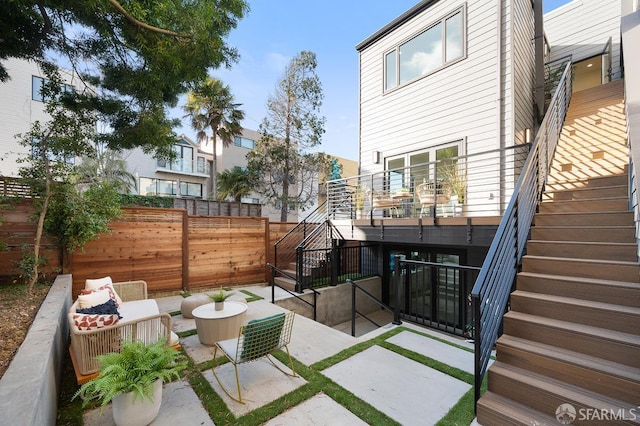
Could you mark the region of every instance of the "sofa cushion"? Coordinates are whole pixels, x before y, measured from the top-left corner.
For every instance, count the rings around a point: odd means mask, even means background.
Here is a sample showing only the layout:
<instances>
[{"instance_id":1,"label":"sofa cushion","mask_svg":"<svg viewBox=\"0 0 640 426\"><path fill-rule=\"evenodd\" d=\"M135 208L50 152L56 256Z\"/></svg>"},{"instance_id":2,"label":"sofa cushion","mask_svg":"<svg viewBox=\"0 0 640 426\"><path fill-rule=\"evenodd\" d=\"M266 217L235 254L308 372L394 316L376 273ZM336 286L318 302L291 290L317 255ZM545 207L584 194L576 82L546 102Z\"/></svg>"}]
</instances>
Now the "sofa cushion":
<instances>
[{"instance_id":1,"label":"sofa cushion","mask_svg":"<svg viewBox=\"0 0 640 426\"><path fill-rule=\"evenodd\" d=\"M150 316L158 314L159 310L157 303L154 299L144 299L142 300L130 301L122 303L119 308L119 312L121 316L121 320L120 323L126 323Z\"/></svg>"},{"instance_id":2,"label":"sofa cushion","mask_svg":"<svg viewBox=\"0 0 640 426\"><path fill-rule=\"evenodd\" d=\"M77 330L85 331L98 329L116 324L118 323L119 317L117 314L110 314L106 315L98 314L89 314L77 313L73 314L73 318L75 325L79 329Z\"/></svg>"},{"instance_id":3,"label":"sofa cushion","mask_svg":"<svg viewBox=\"0 0 640 426\"><path fill-rule=\"evenodd\" d=\"M111 300L111 296L108 290L98 290L92 291L87 294L80 294L78 297L79 308L82 309L88 308L99 305Z\"/></svg>"}]
</instances>

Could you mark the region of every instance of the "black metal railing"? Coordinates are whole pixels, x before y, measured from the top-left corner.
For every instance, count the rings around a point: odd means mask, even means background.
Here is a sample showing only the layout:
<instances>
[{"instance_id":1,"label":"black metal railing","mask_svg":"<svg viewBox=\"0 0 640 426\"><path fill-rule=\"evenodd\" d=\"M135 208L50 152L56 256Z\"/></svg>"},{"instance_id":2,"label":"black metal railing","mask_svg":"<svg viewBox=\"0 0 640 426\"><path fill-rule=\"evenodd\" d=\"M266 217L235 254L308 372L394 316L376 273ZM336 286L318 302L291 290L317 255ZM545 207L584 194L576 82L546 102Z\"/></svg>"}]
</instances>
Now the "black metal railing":
<instances>
[{"instance_id":1,"label":"black metal railing","mask_svg":"<svg viewBox=\"0 0 640 426\"><path fill-rule=\"evenodd\" d=\"M475 328L475 403L479 399L481 385L488 366L492 350L500 332L502 321L521 261L534 215L539 204L555 149L557 145L571 97L572 89L572 63L567 63L565 67L549 106L535 139L530 153L514 189L512 197L503 216L472 292Z\"/></svg>"},{"instance_id":2,"label":"black metal railing","mask_svg":"<svg viewBox=\"0 0 640 426\"><path fill-rule=\"evenodd\" d=\"M383 309L393 314L393 324L398 325L402 324L400 317L399 301L397 300L395 304L395 308L393 308L381 301L381 300L359 285L351 279L347 279L346 282L351 284L352 292L352 296L351 335L355 337L356 335L356 319L358 316L365 319L377 327L381 327L381 325L377 323L364 313L359 311L357 308L357 297L358 291Z\"/></svg>"},{"instance_id":3,"label":"black metal railing","mask_svg":"<svg viewBox=\"0 0 640 426\"><path fill-rule=\"evenodd\" d=\"M386 170L376 173L348 177L327 182L328 219L372 219L389 217L407 218L469 216L498 216L502 214L511 196L515 184L529 153L530 144L521 144L502 149L492 150L463 156L453 157L405 167Z\"/></svg>"},{"instance_id":4,"label":"black metal railing","mask_svg":"<svg viewBox=\"0 0 640 426\"><path fill-rule=\"evenodd\" d=\"M377 264L374 251L378 248L376 244L370 243L348 243L343 240L334 240L330 248L305 249L300 255L304 258L313 260L304 260L305 265L314 264L313 268L306 269L309 278L305 280L305 288L318 288L345 282L350 279L355 280L373 276L377 274Z\"/></svg>"},{"instance_id":5,"label":"black metal railing","mask_svg":"<svg viewBox=\"0 0 640 426\"><path fill-rule=\"evenodd\" d=\"M278 268L274 265L267 263L267 267L271 268L271 282L270 282L272 293L271 298L271 302L275 304L275 288L277 287L286 292L297 299L312 308L312 319L315 321L317 317L317 298L319 294L315 289L309 289L313 295L312 302L307 301L306 299L295 293L279 285L275 282L274 277L278 275L287 277L291 279L296 279L290 274L285 271Z\"/></svg>"},{"instance_id":6,"label":"black metal railing","mask_svg":"<svg viewBox=\"0 0 640 426\"><path fill-rule=\"evenodd\" d=\"M438 329L449 333L469 338L473 338L473 314L470 299L471 289L480 271L480 267L467 266L449 263L441 263L412 260L406 260L397 255L393 272L394 280L400 280L393 287L391 298L399 301L403 319L415 323ZM395 294L396 290L402 294Z\"/></svg>"}]
</instances>

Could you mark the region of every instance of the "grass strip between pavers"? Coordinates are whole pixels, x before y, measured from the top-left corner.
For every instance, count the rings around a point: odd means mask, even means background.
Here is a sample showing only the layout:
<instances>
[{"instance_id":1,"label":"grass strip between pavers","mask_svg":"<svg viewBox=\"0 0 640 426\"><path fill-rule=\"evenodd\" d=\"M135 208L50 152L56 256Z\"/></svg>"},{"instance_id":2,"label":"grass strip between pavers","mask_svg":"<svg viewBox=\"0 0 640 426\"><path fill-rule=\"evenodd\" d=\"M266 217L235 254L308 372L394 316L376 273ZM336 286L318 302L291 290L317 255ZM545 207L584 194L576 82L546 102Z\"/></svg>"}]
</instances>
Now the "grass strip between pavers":
<instances>
[{"instance_id":1,"label":"grass strip between pavers","mask_svg":"<svg viewBox=\"0 0 640 426\"><path fill-rule=\"evenodd\" d=\"M184 374L184 380L187 380L216 425L228 425L257 426L273 418L320 393L324 393L369 425L398 425L399 423L322 374L321 371L349 358L375 345L379 346L465 382L473 385L473 375L441 362L385 341L391 337L405 331L411 332L471 352L468 348L409 328L397 327L369 340L359 343L308 367L293 358L295 372L306 380L306 384L249 413L237 418L228 408L221 396L217 394L202 372L228 362L224 357L204 362L196 365L186 353L184 348L181 349L189 361L189 365ZM70 401L69 395L75 394L75 384L68 381L60 396L61 406L58 415L58 425L82 425L82 410L80 400ZM468 425L474 419L474 393L472 389L464 395L438 423L438 425ZM273 356L284 364L289 365L286 352L278 351ZM196 329L177 333L182 338L197 334ZM486 388L486 377L483 386L483 393Z\"/></svg>"}]
</instances>

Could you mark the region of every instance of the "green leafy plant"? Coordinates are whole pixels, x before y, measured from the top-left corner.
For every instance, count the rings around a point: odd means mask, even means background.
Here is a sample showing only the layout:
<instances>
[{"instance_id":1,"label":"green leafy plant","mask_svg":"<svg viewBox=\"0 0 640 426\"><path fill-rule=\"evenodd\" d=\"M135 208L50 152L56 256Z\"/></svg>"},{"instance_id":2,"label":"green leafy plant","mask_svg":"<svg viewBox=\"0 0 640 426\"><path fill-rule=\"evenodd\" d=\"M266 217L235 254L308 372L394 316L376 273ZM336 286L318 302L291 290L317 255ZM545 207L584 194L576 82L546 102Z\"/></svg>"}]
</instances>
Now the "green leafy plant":
<instances>
[{"instance_id":1,"label":"green leafy plant","mask_svg":"<svg viewBox=\"0 0 640 426\"><path fill-rule=\"evenodd\" d=\"M225 293L221 288L219 291L213 294L207 296L214 302L224 302L227 298L233 294L233 292L231 292Z\"/></svg>"},{"instance_id":2,"label":"green leafy plant","mask_svg":"<svg viewBox=\"0 0 640 426\"><path fill-rule=\"evenodd\" d=\"M130 392L134 392L134 399L141 398L152 399L153 382L159 379L166 383L180 377L180 372L189 365L181 353L162 341L146 345L140 341L134 342L124 341L121 352L102 355L98 357L101 366L98 377L82 385L72 399L82 395L84 399L83 406L87 405L91 399L97 399L102 407L106 405L116 396Z\"/></svg>"}]
</instances>

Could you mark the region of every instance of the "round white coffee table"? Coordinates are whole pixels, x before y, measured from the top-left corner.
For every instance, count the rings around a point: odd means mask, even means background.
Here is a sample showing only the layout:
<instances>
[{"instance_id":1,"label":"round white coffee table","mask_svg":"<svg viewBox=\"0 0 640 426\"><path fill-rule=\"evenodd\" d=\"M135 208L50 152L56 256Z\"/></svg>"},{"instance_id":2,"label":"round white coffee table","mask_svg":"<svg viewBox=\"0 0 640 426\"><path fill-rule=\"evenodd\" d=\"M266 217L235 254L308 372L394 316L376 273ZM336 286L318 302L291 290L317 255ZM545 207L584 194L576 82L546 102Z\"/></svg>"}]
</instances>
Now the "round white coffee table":
<instances>
[{"instance_id":1,"label":"round white coffee table","mask_svg":"<svg viewBox=\"0 0 640 426\"><path fill-rule=\"evenodd\" d=\"M238 301L225 301L223 310L216 311L213 303L209 303L195 308L192 313L196 323L197 332L200 342L205 345L213 346L216 342L233 338L238 337L239 329L244 323L245 314L248 307L248 304Z\"/></svg>"}]
</instances>

